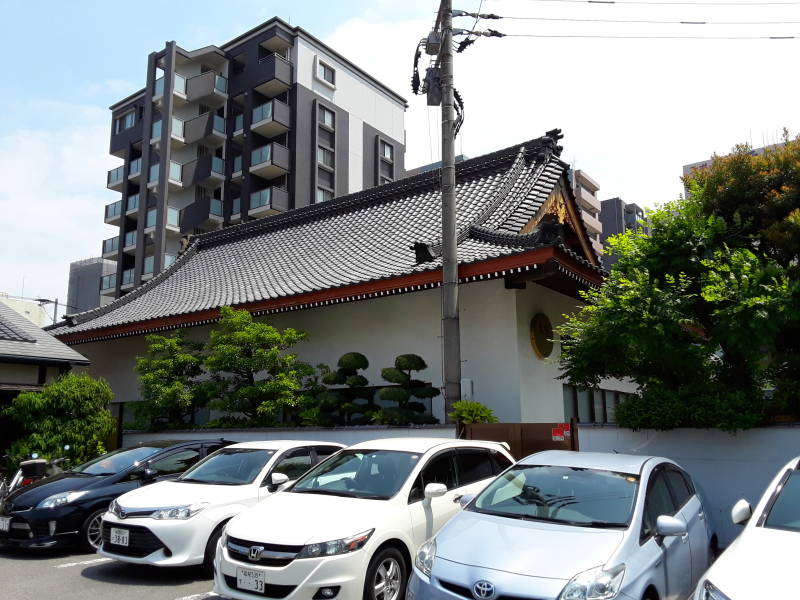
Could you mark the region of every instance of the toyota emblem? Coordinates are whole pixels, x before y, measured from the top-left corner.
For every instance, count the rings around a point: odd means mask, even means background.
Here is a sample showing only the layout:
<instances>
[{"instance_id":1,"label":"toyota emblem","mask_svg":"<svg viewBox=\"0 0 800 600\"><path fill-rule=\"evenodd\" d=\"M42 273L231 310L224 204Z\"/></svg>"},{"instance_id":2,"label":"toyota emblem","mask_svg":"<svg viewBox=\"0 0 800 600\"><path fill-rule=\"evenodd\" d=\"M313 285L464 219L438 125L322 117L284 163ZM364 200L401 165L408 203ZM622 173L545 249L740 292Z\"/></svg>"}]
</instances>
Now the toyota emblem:
<instances>
[{"instance_id":1,"label":"toyota emblem","mask_svg":"<svg viewBox=\"0 0 800 600\"><path fill-rule=\"evenodd\" d=\"M257 561L261 558L261 554L264 549L263 546L251 546L249 549L249 559L252 561Z\"/></svg>"},{"instance_id":2,"label":"toyota emblem","mask_svg":"<svg viewBox=\"0 0 800 600\"><path fill-rule=\"evenodd\" d=\"M119 518L122 519L126 519L127 515L127 511L123 509L120 509L119 514Z\"/></svg>"},{"instance_id":3,"label":"toyota emblem","mask_svg":"<svg viewBox=\"0 0 800 600\"><path fill-rule=\"evenodd\" d=\"M478 580L473 587L473 594L476 599L481 600L491 600L495 594L495 586L491 582L484 580Z\"/></svg>"}]
</instances>

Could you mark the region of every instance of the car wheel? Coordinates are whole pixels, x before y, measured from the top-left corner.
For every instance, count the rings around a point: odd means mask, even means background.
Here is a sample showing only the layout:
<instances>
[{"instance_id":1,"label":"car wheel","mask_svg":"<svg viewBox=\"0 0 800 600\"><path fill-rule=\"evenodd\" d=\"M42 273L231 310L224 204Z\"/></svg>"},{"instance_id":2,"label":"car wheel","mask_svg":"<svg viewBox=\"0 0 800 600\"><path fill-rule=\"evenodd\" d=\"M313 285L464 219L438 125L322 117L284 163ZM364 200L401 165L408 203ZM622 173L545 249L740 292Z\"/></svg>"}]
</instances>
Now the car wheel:
<instances>
[{"instance_id":1,"label":"car wheel","mask_svg":"<svg viewBox=\"0 0 800 600\"><path fill-rule=\"evenodd\" d=\"M213 577L214 563L217 545L225 525L224 523L218 526L212 533L208 540L205 548L204 559L202 565L202 570L205 575L209 577Z\"/></svg>"},{"instance_id":2,"label":"car wheel","mask_svg":"<svg viewBox=\"0 0 800 600\"><path fill-rule=\"evenodd\" d=\"M102 517L105 513L107 509L100 509L91 513L84 522L80 531L80 542L84 549L93 552L98 549L102 541L101 525L102 521Z\"/></svg>"},{"instance_id":3,"label":"car wheel","mask_svg":"<svg viewBox=\"0 0 800 600\"><path fill-rule=\"evenodd\" d=\"M403 555L395 547L388 547L379 551L371 560L366 575L363 600L402 600L405 596L405 591L407 580L407 569Z\"/></svg>"}]
</instances>

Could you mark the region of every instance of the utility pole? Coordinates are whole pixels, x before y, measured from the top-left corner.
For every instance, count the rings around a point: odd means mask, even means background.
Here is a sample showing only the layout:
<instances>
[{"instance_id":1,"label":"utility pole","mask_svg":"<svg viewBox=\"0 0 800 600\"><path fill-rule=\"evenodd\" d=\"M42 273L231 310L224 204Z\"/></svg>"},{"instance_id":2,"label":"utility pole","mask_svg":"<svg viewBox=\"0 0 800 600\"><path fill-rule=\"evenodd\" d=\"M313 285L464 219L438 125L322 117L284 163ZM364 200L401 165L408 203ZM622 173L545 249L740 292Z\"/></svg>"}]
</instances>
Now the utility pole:
<instances>
[{"instance_id":1,"label":"utility pole","mask_svg":"<svg viewBox=\"0 0 800 600\"><path fill-rule=\"evenodd\" d=\"M443 361L445 396L445 415L451 412L454 403L460 400L461 392L461 366L458 288L458 265L456 231L455 154L455 140L453 54L452 15L452 0L441 0L438 20L441 25L442 39L438 58L441 68L442 102L442 158L441 181L442 207L442 259L443 263L442 308Z\"/></svg>"}]
</instances>

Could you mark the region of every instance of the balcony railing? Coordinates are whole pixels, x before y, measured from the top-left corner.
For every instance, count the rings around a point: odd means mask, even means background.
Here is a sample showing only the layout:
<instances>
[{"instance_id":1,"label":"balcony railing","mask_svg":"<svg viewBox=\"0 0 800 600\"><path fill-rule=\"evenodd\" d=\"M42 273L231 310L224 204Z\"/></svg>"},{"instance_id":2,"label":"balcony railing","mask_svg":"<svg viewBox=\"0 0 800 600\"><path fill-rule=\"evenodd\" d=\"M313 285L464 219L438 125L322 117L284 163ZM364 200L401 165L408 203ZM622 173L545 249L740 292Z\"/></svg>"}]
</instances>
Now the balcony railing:
<instances>
[{"instance_id":1,"label":"balcony railing","mask_svg":"<svg viewBox=\"0 0 800 600\"><path fill-rule=\"evenodd\" d=\"M124 165L123 165L109 171L108 170L107 181L107 185L110 186L122 180L124 173Z\"/></svg>"},{"instance_id":2,"label":"balcony railing","mask_svg":"<svg viewBox=\"0 0 800 600\"><path fill-rule=\"evenodd\" d=\"M160 165L161 164L157 163L150 166L148 179L148 183L153 183L158 181L160 173Z\"/></svg>"},{"instance_id":3,"label":"balcony railing","mask_svg":"<svg viewBox=\"0 0 800 600\"><path fill-rule=\"evenodd\" d=\"M138 193L132 195L127 198L127 203L126 212L138 209L140 197Z\"/></svg>"},{"instance_id":4,"label":"balcony railing","mask_svg":"<svg viewBox=\"0 0 800 600\"><path fill-rule=\"evenodd\" d=\"M223 208L221 200L214 198L210 199L210 206L209 210L210 214L220 217L224 216L223 215Z\"/></svg>"},{"instance_id":5,"label":"balcony railing","mask_svg":"<svg viewBox=\"0 0 800 600\"><path fill-rule=\"evenodd\" d=\"M223 76L218 74L215 78L215 89L222 93L227 94L228 90L228 80Z\"/></svg>"},{"instance_id":6,"label":"balcony railing","mask_svg":"<svg viewBox=\"0 0 800 600\"><path fill-rule=\"evenodd\" d=\"M174 264L177 259L177 255L173 254L165 254L164 264L164 268L167 268Z\"/></svg>"},{"instance_id":7,"label":"balcony railing","mask_svg":"<svg viewBox=\"0 0 800 600\"><path fill-rule=\"evenodd\" d=\"M141 174L141 158L138 158L131 161L130 165L129 176L135 176Z\"/></svg>"},{"instance_id":8,"label":"balcony railing","mask_svg":"<svg viewBox=\"0 0 800 600\"><path fill-rule=\"evenodd\" d=\"M144 259L142 273L144 275L152 274L154 270L154 258L156 258L152 255L150 256L146 256Z\"/></svg>"},{"instance_id":9,"label":"balcony railing","mask_svg":"<svg viewBox=\"0 0 800 600\"><path fill-rule=\"evenodd\" d=\"M164 86L164 78L163 76L156 79L154 87L154 97L163 96Z\"/></svg>"},{"instance_id":10,"label":"balcony railing","mask_svg":"<svg viewBox=\"0 0 800 600\"><path fill-rule=\"evenodd\" d=\"M116 273L113 274L102 276L100 280L100 287L101 291L112 289L116 286Z\"/></svg>"},{"instance_id":11,"label":"balcony railing","mask_svg":"<svg viewBox=\"0 0 800 600\"><path fill-rule=\"evenodd\" d=\"M183 138L184 136L184 121L181 120L173 116L172 121L172 130L171 135L176 137Z\"/></svg>"},{"instance_id":12,"label":"balcony railing","mask_svg":"<svg viewBox=\"0 0 800 600\"><path fill-rule=\"evenodd\" d=\"M114 237L107 239L102 242L102 253L106 254L117 251L119 246L119 236L114 236Z\"/></svg>"},{"instance_id":13,"label":"balcony railing","mask_svg":"<svg viewBox=\"0 0 800 600\"><path fill-rule=\"evenodd\" d=\"M175 85L174 86L174 91L181 94L186 95L186 78L176 73L174 81Z\"/></svg>"},{"instance_id":14,"label":"balcony railing","mask_svg":"<svg viewBox=\"0 0 800 600\"><path fill-rule=\"evenodd\" d=\"M225 133L225 121L223 117L219 115L214 115L213 124L213 130L223 134Z\"/></svg>"},{"instance_id":15,"label":"balcony railing","mask_svg":"<svg viewBox=\"0 0 800 600\"><path fill-rule=\"evenodd\" d=\"M239 172L242 170L242 157L243 156L239 155L234 157L233 164L233 171L234 173Z\"/></svg>"},{"instance_id":16,"label":"balcony railing","mask_svg":"<svg viewBox=\"0 0 800 600\"><path fill-rule=\"evenodd\" d=\"M182 165L179 163L170 160L169 169L169 179L173 181L182 182Z\"/></svg>"},{"instance_id":17,"label":"balcony railing","mask_svg":"<svg viewBox=\"0 0 800 600\"><path fill-rule=\"evenodd\" d=\"M253 110L252 123L257 123L263 120L267 120L272 119L273 110L273 106L272 102L268 102L257 107Z\"/></svg>"},{"instance_id":18,"label":"balcony railing","mask_svg":"<svg viewBox=\"0 0 800 600\"><path fill-rule=\"evenodd\" d=\"M214 156L211 161L211 171L220 175L224 175L224 163L223 159L218 157Z\"/></svg>"},{"instance_id":19,"label":"balcony railing","mask_svg":"<svg viewBox=\"0 0 800 600\"><path fill-rule=\"evenodd\" d=\"M152 123L151 130L151 139L160 139L162 131L162 120L159 120Z\"/></svg>"},{"instance_id":20,"label":"balcony railing","mask_svg":"<svg viewBox=\"0 0 800 600\"><path fill-rule=\"evenodd\" d=\"M267 188L262 190L252 193L250 197L250 210L252 210L264 206L269 206L271 202L271 188Z\"/></svg>"},{"instance_id":21,"label":"balcony railing","mask_svg":"<svg viewBox=\"0 0 800 600\"><path fill-rule=\"evenodd\" d=\"M239 197L237 197L232 199L232 214L236 215L240 213L241 211L241 202Z\"/></svg>"},{"instance_id":22,"label":"balcony railing","mask_svg":"<svg viewBox=\"0 0 800 600\"><path fill-rule=\"evenodd\" d=\"M105 206L105 220L119 216L121 212L122 201L116 201Z\"/></svg>"},{"instance_id":23,"label":"balcony railing","mask_svg":"<svg viewBox=\"0 0 800 600\"><path fill-rule=\"evenodd\" d=\"M235 116L234 121L234 131L238 131L243 129L244 125L243 123L244 115L240 114Z\"/></svg>"},{"instance_id":24,"label":"balcony railing","mask_svg":"<svg viewBox=\"0 0 800 600\"><path fill-rule=\"evenodd\" d=\"M124 247L130 247L136 245L136 240L137 232L134 230L125 233L124 238Z\"/></svg>"},{"instance_id":25,"label":"balcony railing","mask_svg":"<svg viewBox=\"0 0 800 600\"><path fill-rule=\"evenodd\" d=\"M135 269L131 268L132 269L125 269L122 273L121 285L126 285L134 283Z\"/></svg>"},{"instance_id":26,"label":"balcony railing","mask_svg":"<svg viewBox=\"0 0 800 600\"><path fill-rule=\"evenodd\" d=\"M272 146L268 144L252 151L251 158L251 166L252 166L267 162L271 160L271 156Z\"/></svg>"},{"instance_id":27,"label":"balcony railing","mask_svg":"<svg viewBox=\"0 0 800 600\"><path fill-rule=\"evenodd\" d=\"M167 226L176 227L176 228L180 226L180 210L174 207L168 206L167 209L167 218L166 222Z\"/></svg>"},{"instance_id":28,"label":"balcony railing","mask_svg":"<svg viewBox=\"0 0 800 600\"><path fill-rule=\"evenodd\" d=\"M157 217L157 208L152 208L147 211L146 217L145 228L153 227L156 225Z\"/></svg>"}]
</instances>

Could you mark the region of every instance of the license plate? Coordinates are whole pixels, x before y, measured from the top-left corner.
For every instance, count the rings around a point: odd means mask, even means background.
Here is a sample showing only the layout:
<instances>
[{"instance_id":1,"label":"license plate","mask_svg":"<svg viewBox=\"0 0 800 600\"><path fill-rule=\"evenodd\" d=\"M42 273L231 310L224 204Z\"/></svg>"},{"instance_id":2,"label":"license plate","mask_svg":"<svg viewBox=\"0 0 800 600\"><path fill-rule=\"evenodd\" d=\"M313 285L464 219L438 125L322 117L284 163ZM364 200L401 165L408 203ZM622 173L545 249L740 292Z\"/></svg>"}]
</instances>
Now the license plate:
<instances>
[{"instance_id":1,"label":"license plate","mask_svg":"<svg viewBox=\"0 0 800 600\"><path fill-rule=\"evenodd\" d=\"M0 517L0 531L4 532L8 532L10 528L10 524L11 518L9 517Z\"/></svg>"},{"instance_id":2,"label":"license plate","mask_svg":"<svg viewBox=\"0 0 800 600\"><path fill-rule=\"evenodd\" d=\"M263 593L265 589L265 578L264 573L251 569L237 567L237 588L241 590L255 591L256 592Z\"/></svg>"},{"instance_id":3,"label":"license plate","mask_svg":"<svg viewBox=\"0 0 800 600\"><path fill-rule=\"evenodd\" d=\"M110 535L110 543L115 545L124 546L129 546L129 530L125 529L115 528L111 528Z\"/></svg>"}]
</instances>

